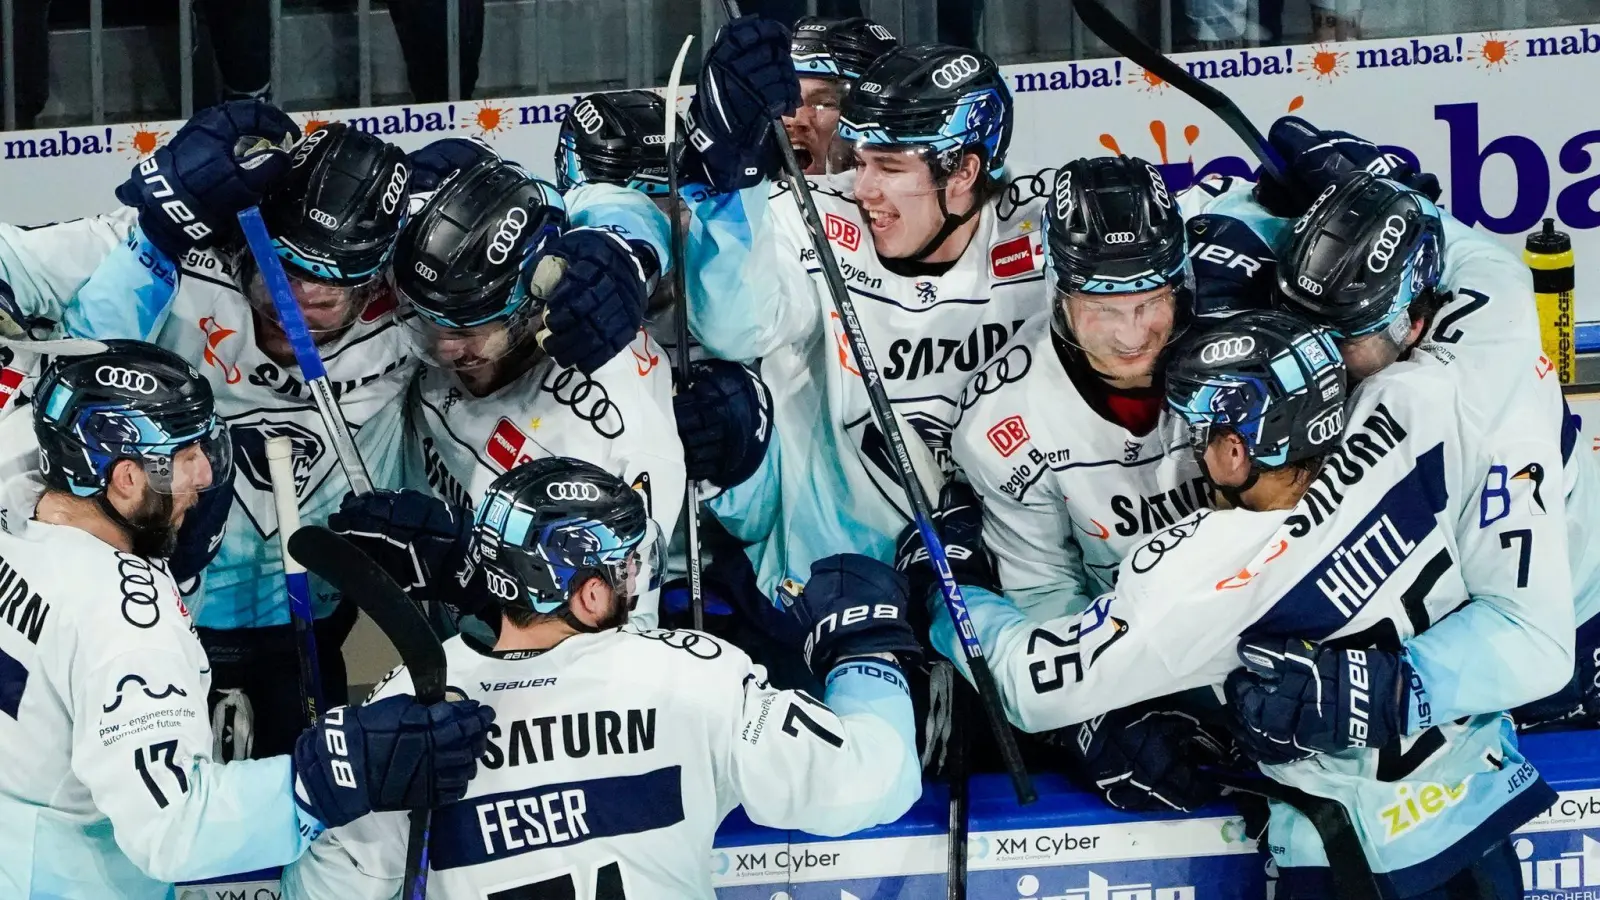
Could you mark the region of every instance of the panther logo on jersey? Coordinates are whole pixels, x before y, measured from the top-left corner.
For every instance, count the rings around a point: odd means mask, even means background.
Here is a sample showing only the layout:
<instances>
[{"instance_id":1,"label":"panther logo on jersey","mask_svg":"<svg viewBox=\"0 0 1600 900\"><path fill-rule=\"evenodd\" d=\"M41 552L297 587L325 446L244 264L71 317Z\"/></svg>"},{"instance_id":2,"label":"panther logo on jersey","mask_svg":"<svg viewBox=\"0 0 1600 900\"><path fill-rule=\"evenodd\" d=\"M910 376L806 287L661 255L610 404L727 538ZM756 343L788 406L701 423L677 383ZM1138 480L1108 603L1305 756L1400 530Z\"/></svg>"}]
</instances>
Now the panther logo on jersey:
<instances>
[{"instance_id":1,"label":"panther logo on jersey","mask_svg":"<svg viewBox=\"0 0 1600 900\"><path fill-rule=\"evenodd\" d=\"M287 437L291 444L295 496L300 503L313 494L335 467L334 454L330 453L324 439L303 424L285 418L283 410L256 410L248 414L228 421L234 452L235 469L234 492L244 510L264 539L277 533L278 525L266 453L267 439L280 436Z\"/></svg>"}]
</instances>

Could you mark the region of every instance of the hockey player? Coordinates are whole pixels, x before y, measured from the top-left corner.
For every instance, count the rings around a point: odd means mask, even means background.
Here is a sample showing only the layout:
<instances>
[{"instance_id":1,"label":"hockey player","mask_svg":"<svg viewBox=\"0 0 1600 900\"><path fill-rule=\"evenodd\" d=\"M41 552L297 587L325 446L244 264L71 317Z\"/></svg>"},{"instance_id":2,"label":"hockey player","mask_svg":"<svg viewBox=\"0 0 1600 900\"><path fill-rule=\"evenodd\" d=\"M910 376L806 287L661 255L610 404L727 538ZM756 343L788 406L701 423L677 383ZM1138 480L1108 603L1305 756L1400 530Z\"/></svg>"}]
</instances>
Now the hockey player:
<instances>
[{"instance_id":1,"label":"hockey player","mask_svg":"<svg viewBox=\"0 0 1600 900\"><path fill-rule=\"evenodd\" d=\"M899 44L889 29L866 18L856 17L839 19L808 16L798 19L793 30L791 54L799 80L800 100L792 115L784 117L783 122L805 174L820 175L830 171L830 153L833 149L842 101L852 86L873 63Z\"/></svg>"},{"instance_id":2,"label":"hockey player","mask_svg":"<svg viewBox=\"0 0 1600 900\"><path fill-rule=\"evenodd\" d=\"M20 534L0 534L0 579L8 588L6 628L0 630L0 753L8 763L0 769L0 892L9 898L167 898L173 883L288 863L326 826L340 826L370 811L424 808L460 798L475 769L494 713L471 700L421 708L408 696L370 707L331 710L295 743L292 755L225 765L214 759L206 703L212 673L183 601L162 559L200 495L224 482L232 460L228 432L214 411L210 385L193 367L171 352L136 342L114 342L105 353L61 359L44 374L32 413L49 487Z\"/></svg>"},{"instance_id":3,"label":"hockey player","mask_svg":"<svg viewBox=\"0 0 1600 900\"><path fill-rule=\"evenodd\" d=\"M1334 329L1354 378L1362 378L1396 361L1438 368L1461 387L1472 415L1482 421L1503 421L1560 390L1543 355L1528 269L1514 253L1434 207L1426 195L1403 189L1390 179L1405 177L1410 167L1363 140L1338 132L1321 132L1299 119L1285 118L1272 128L1272 139L1287 158L1304 195L1320 199L1290 231L1279 278L1287 306ZM1561 478L1556 481L1553 469L1510 473L1518 478L1567 493L1567 527L1578 632L1576 668L1566 689L1542 702L1516 711L1517 723L1524 725L1600 720L1600 546L1595 534L1600 515L1600 477L1590 453L1577 452L1577 425L1569 415L1542 435L1560 450ZM1406 180L1437 195L1437 182L1414 174ZM1492 506L1484 507L1485 524L1495 518ZM1265 200L1272 205L1276 195L1265 185ZM1389 178L1360 173L1363 166Z\"/></svg>"},{"instance_id":4,"label":"hockey player","mask_svg":"<svg viewBox=\"0 0 1600 900\"><path fill-rule=\"evenodd\" d=\"M822 702L800 692L775 690L744 652L700 632L647 630L624 622L658 551L641 498L625 482L585 462L549 457L528 463L497 479L481 504L474 533L476 552L492 573L505 623L493 648L461 635L448 641L449 682L497 710L487 752L467 798L437 810L432 819L430 895L446 900L483 897L493 890L568 897L714 897L706 860L717 824L738 804L756 823L829 835L847 833L901 816L920 794L911 707L895 655L916 653L917 641L905 619L905 582L888 567L856 555L821 559L794 607L810 664L828 685ZM329 832L283 877L287 898L393 898L405 864L407 825L404 816L375 816ZM409 678L402 669L377 694L404 691Z\"/></svg>"},{"instance_id":5,"label":"hockey player","mask_svg":"<svg viewBox=\"0 0 1600 900\"><path fill-rule=\"evenodd\" d=\"M746 362L761 359L762 377L773 390L773 427L779 437L753 480L724 496L740 510L716 513L737 537L760 546L751 550L763 592L802 584L814 560L843 550L892 559L894 538L907 520L907 505L883 437L872 420L865 392L788 184L761 181L773 151L769 115L793 111L799 96L786 32L773 23L747 16L724 27L708 56L688 118L692 137L712 187L727 192L697 204L689 244L690 321L694 333L713 355ZM909 439L944 453L961 387L1029 318L1045 313L1046 290L1038 270L1043 187L1008 192L1002 179L1011 129L1011 94L992 61L968 49L928 45L895 50L877 61L845 99L839 131L855 150L855 179L819 179L814 194L889 395Z\"/></svg>"},{"instance_id":6,"label":"hockey player","mask_svg":"<svg viewBox=\"0 0 1600 900\"><path fill-rule=\"evenodd\" d=\"M391 279L415 356L425 362L408 394L404 486L430 490L432 497L411 491L346 497L335 523L337 530L376 537L382 544L422 544L443 550L464 533L465 522L448 507L472 511L494 478L531 459L560 455L584 459L634 484L646 499L650 514L670 535L684 497L684 463L671 412L672 384L659 347L640 331L633 344L590 375L557 364L535 342L546 312L542 296L556 277L589 279L602 291L630 290L642 301L645 279L642 269L563 271L549 265L543 253L562 234L622 244L621 238L594 225L595 208L566 206L554 187L507 161L489 160L458 175L446 183L406 225L398 238ZM458 610L473 596L443 578L460 560L433 557L409 587L436 582L425 594ZM599 214L624 201L648 207L650 201L630 191L600 185L569 194L578 203L604 197ZM649 591L635 614L648 628L655 625L657 596ZM429 537L415 533L416 524L437 522L440 532Z\"/></svg>"},{"instance_id":7,"label":"hockey player","mask_svg":"<svg viewBox=\"0 0 1600 900\"><path fill-rule=\"evenodd\" d=\"M1092 720L1105 712L1193 688L1226 686L1250 747L1280 784L1344 806L1383 896L1449 896L1521 897L1507 833L1546 808L1554 794L1519 753L1505 708L1559 685L1570 648L1571 614L1544 599L1570 591L1559 497L1545 493L1546 516L1529 485L1506 488L1503 517L1481 528L1480 500L1501 468L1557 464L1550 446L1527 432L1529 423L1561 414L1555 397L1513 422L1483 422L1468 415L1458 387L1435 370L1407 366L1369 378L1346 404L1344 367L1330 334L1285 313L1245 313L1184 341L1168 364L1166 398L1209 480L1234 501L1233 510L1198 510L1135 548L1120 564L1115 587L1078 614L1033 622L988 590L969 590L967 604L1014 722L1031 732ZM1267 840L1280 870L1279 897L1334 897L1328 883L1353 872L1295 808L1274 802ZM1486 686L1468 672L1485 658L1520 662L1514 677ZM1498 610L1503 624L1487 647L1459 606ZM947 622L934 621L940 645L954 641ZM1472 885L1508 880L1506 889L1486 892Z\"/></svg>"}]
</instances>

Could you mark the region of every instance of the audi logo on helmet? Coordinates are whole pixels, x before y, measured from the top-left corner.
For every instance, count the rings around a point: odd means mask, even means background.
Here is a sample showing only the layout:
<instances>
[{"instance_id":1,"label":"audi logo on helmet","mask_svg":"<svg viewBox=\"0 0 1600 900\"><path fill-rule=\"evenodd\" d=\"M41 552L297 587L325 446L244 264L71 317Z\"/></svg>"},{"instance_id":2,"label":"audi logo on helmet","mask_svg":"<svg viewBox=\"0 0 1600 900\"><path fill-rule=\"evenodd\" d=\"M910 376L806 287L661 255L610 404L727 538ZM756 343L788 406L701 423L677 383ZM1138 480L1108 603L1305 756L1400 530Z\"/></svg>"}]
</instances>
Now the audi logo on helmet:
<instances>
[{"instance_id":1,"label":"audi logo on helmet","mask_svg":"<svg viewBox=\"0 0 1600 900\"><path fill-rule=\"evenodd\" d=\"M505 263L517 240L528 222L528 213L523 207L515 207L506 213L486 250L486 258L491 264L498 265Z\"/></svg>"},{"instance_id":2,"label":"audi logo on helmet","mask_svg":"<svg viewBox=\"0 0 1600 900\"><path fill-rule=\"evenodd\" d=\"M599 501L601 494L599 488L594 484L579 482L554 482L547 485L546 494L551 500L576 501Z\"/></svg>"},{"instance_id":3,"label":"audi logo on helmet","mask_svg":"<svg viewBox=\"0 0 1600 900\"><path fill-rule=\"evenodd\" d=\"M603 118L601 114L591 101L586 100L573 110L573 117L575 121L585 133L591 135L597 132L603 125Z\"/></svg>"},{"instance_id":4,"label":"audi logo on helmet","mask_svg":"<svg viewBox=\"0 0 1600 900\"><path fill-rule=\"evenodd\" d=\"M1299 275L1297 281L1298 286L1302 289L1314 296L1320 296L1323 292L1323 286L1305 275Z\"/></svg>"},{"instance_id":5,"label":"audi logo on helmet","mask_svg":"<svg viewBox=\"0 0 1600 900\"><path fill-rule=\"evenodd\" d=\"M152 374L115 366L103 365L95 370L95 379L101 386L147 395L153 394L160 386L159 380Z\"/></svg>"},{"instance_id":6,"label":"audi logo on helmet","mask_svg":"<svg viewBox=\"0 0 1600 900\"><path fill-rule=\"evenodd\" d=\"M430 282L436 281L438 277L437 272L432 268L419 261L414 264L414 271L423 279Z\"/></svg>"},{"instance_id":7,"label":"audi logo on helmet","mask_svg":"<svg viewBox=\"0 0 1600 900\"><path fill-rule=\"evenodd\" d=\"M1145 167L1150 178L1153 195L1158 204L1165 209L1169 209L1171 205L1171 199L1160 172L1153 166L1147 163Z\"/></svg>"},{"instance_id":8,"label":"audi logo on helmet","mask_svg":"<svg viewBox=\"0 0 1600 900\"><path fill-rule=\"evenodd\" d=\"M401 199L405 194L405 188L407 181L407 170L404 164L398 162L394 169L381 201L383 212L387 215L392 215L396 210Z\"/></svg>"},{"instance_id":9,"label":"audi logo on helmet","mask_svg":"<svg viewBox=\"0 0 1600 900\"><path fill-rule=\"evenodd\" d=\"M1342 433L1343 423L1343 407L1335 407L1310 422L1307 427L1307 438L1313 445L1321 445L1337 437Z\"/></svg>"},{"instance_id":10,"label":"audi logo on helmet","mask_svg":"<svg viewBox=\"0 0 1600 900\"><path fill-rule=\"evenodd\" d=\"M896 39L892 32L884 26L874 23L867 25L867 30L876 37L885 41L894 41Z\"/></svg>"},{"instance_id":11,"label":"audi logo on helmet","mask_svg":"<svg viewBox=\"0 0 1600 900\"><path fill-rule=\"evenodd\" d=\"M1245 357L1255 349L1256 343L1254 336L1244 335L1224 338L1211 342L1202 348L1199 355L1200 362L1208 364L1217 364Z\"/></svg>"},{"instance_id":12,"label":"audi logo on helmet","mask_svg":"<svg viewBox=\"0 0 1600 900\"><path fill-rule=\"evenodd\" d=\"M933 71L931 78L934 85L943 90L949 90L967 81L981 70L981 64L977 58L970 54L964 54L945 63Z\"/></svg>"},{"instance_id":13,"label":"audi logo on helmet","mask_svg":"<svg viewBox=\"0 0 1600 900\"><path fill-rule=\"evenodd\" d=\"M1073 179L1073 172L1068 169L1064 169L1058 174L1054 188L1054 210L1056 218L1065 225L1068 221L1075 205L1072 189Z\"/></svg>"},{"instance_id":14,"label":"audi logo on helmet","mask_svg":"<svg viewBox=\"0 0 1600 900\"><path fill-rule=\"evenodd\" d=\"M864 93L871 94L880 94L883 89L883 85L875 82L864 82L859 86L859 90Z\"/></svg>"},{"instance_id":15,"label":"audi logo on helmet","mask_svg":"<svg viewBox=\"0 0 1600 900\"><path fill-rule=\"evenodd\" d=\"M1105 235L1103 239L1105 243L1114 245L1134 243L1135 239L1134 232L1124 231L1122 232L1112 232Z\"/></svg>"},{"instance_id":16,"label":"audi logo on helmet","mask_svg":"<svg viewBox=\"0 0 1600 900\"><path fill-rule=\"evenodd\" d=\"M1386 219L1377 240L1367 258L1367 268L1374 273L1381 273L1387 270L1393 256L1406 232L1406 219L1398 214L1391 214Z\"/></svg>"},{"instance_id":17,"label":"audi logo on helmet","mask_svg":"<svg viewBox=\"0 0 1600 900\"><path fill-rule=\"evenodd\" d=\"M1293 234L1299 234L1305 229L1324 201L1335 192L1338 186L1337 182L1328 185L1296 223L1293 229Z\"/></svg>"},{"instance_id":18,"label":"audi logo on helmet","mask_svg":"<svg viewBox=\"0 0 1600 900\"><path fill-rule=\"evenodd\" d=\"M338 226L338 220L331 214L316 208L312 208L307 214L309 218L321 225L329 229L336 229Z\"/></svg>"}]
</instances>

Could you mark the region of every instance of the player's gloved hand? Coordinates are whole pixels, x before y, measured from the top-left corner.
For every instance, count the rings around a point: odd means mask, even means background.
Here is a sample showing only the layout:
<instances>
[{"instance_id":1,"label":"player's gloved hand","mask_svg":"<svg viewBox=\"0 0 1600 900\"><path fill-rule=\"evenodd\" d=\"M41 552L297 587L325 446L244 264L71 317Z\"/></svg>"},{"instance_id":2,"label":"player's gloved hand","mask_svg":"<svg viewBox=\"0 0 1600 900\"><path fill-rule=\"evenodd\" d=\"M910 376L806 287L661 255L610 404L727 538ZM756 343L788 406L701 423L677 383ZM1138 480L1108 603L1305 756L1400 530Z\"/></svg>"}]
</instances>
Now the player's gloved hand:
<instances>
[{"instance_id":1,"label":"player's gloved hand","mask_svg":"<svg viewBox=\"0 0 1600 900\"><path fill-rule=\"evenodd\" d=\"M1183 712L1163 710L1145 704L1108 713L1096 719L1037 735L1047 744L1064 752L1066 774L1098 793L1114 808L1132 811L1193 811L1219 797L1220 788L1201 768L1227 761L1229 739L1205 728L1199 720Z\"/></svg>"},{"instance_id":2,"label":"player's gloved hand","mask_svg":"<svg viewBox=\"0 0 1600 900\"><path fill-rule=\"evenodd\" d=\"M176 549L168 560L169 570L175 582L181 585L200 575L219 550L233 502L232 478L235 470L230 467L226 481L213 484L211 488L199 494L196 503L186 514L178 530Z\"/></svg>"},{"instance_id":3,"label":"player's gloved hand","mask_svg":"<svg viewBox=\"0 0 1600 900\"><path fill-rule=\"evenodd\" d=\"M139 224L149 241L176 262L192 249L205 249L238 235L236 213L257 204L291 167L290 148L300 135L298 126L280 109L258 100L234 100L199 111L166 143L132 169L129 179L115 189L119 202L139 209Z\"/></svg>"},{"instance_id":4,"label":"player's gloved hand","mask_svg":"<svg viewBox=\"0 0 1600 900\"><path fill-rule=\"evenodd\" d=\"M347 493L339 509L328 517L328 528L346 538L368 555L414 599L447 603L460 618L462 605L473 605L471 593L455 578L463 569L472 521L472 512L449 504L429 494L410 489L399 491L379 490L363 495ZM479 606L486 601L481 592L476 595Z\"/></svg>"},{"instance_id":5,"label":"player's gloved hand","mask_svg":"<svg viewBox=\"0 0 1600 900\"><path fill-rule=\"evenodd\" d=\"M1320 194L1352 172L1363 170L1400 183L1436 201L1440 195L1439 181L1433 174L1420 172L1409 162L1396 154L1387 153L1369 141L1343 131L1322 131L1300 117L1284 116L1275 122L1268 135L1268 141L1283 158L1287 177L1291 183L1286 185L1264 174L1255 191L1256 200L1269 211L1280 217L1302 216Z\"/></svg>"},{"instance_id":6,"label":"player's gloved hand","mask_svg":"<svg viewBox=\"0 0 1600 900\"><path fill-rule=\"evenodd\" d=\"M576 228L558 237L540 261L533 279L533 290L546 304L544 327L539 336L540 347L560 364L590 375L631 343L642 325L649 290L647 276L633 246L620 236L601 229Z\"/></svg>"},{"instance_id":7,"label":"player's gloved hand","mask_svg":"<svg viewBox=\"0 0 1600 900\"><path fill-rule=\"evenodd\" d=\"M853 657L877 653L892 653L904 664L920 660L923 650L908 620L908 585L904 578L887 565L859 554L838 554L814 562L808 582L790 610L807 634L802 651L814 675L823 680L838 662Z\"/></svg>"},{"instance_id":8,"label":"player's gloved hand","mask_svg":"<svg viewBox=\"0 0 1600 900\"><path fill-rule=\"evenodd\" d=\"M687 477L692 481L707 481L721 488L734 487L752 476L765 457L771 434L771 394L754 369L736 362L714 358L691 362L689 385L679 385L673 403L678 432L684 448Z\"/></svg>"},{"instance_id":9,"label":"player's gloved hand","mask_svg":"<svg viewBox=\"0 0 1600 900\"><path fill-rule=\"evenodd\" d=\"M1573 675L1566 686L1552 695L1522 706L1511 712L1518 730L1530 730L1550 726L1568 728L1576 726L1591 726L1600 722L1600 617L1593 617L1577 628L1574 649L1575 663Z\"/></svg>"},{"instance_id":10,"label":"player's gloved hand","mask_svg":"<svg viewBox=\"0 0 1600 900\"><path fill-rule=\"evenodd\" d=\"M951 480L941 490L938 507L933 516L933 524L943 543L952 574L958 584L986 589L998 594L1001 589L992 556L982 542L983 504L969 484ZM938 589L939 577L931 563L921 536L913 522L902 531L897 542L895 568L904 573L910 582L911 595L917 603L927 602Z\"/></svg>"},{"instance_id":11,"label":"player's gloved hand","mask_svg":"<svg viewBox=\"0 0 1600 900\"><path fill-rule=\"evenodd\" d=\"M1226 701L1239 721L1234 733L1245 752L1260 763L1279 765L1320 753L1331 753L1357 747L1383 747L1406 733L1407 697L1403 691L1410 679L1410 665L1398 654L1378 649L1344 650L1318 646L1302 639L1242 640L1237 650L1246 667L1232 672L1225 683Z\"/></svg>"},{"instance_id":12,"label":"player's gloved hand","mask_svg":"<svg viewBox=\"0 0 1600 900\"><path fill-rule=\"evenodd\" d=\"M410 172L407 189L415 202L421 194L423 201L448 178L457 173L472 168L483 161L501 158L494 150L480 140L454 137L437 140L409 154L406 159Z\"/></svg>"},{"instance_id":13,"label":"player's gloved hand","mask_svg":"<svg viewBox=\"0 0 1600 900\"><path fill-rule=\"evenodd\" d=\"M695 94L685 118L689 141L707 182L719 192L736 191L756 184L777 170L778 160L772 132L775 117L791 115L800 103L799 82L791 55L789 31L780 23L751 14L728 22L719 32L705 60Z\"/></svg>"},{"instance_id":14,"label":"player's gloved hand","mask_svg":"<svg viewBox=\"0 0 1600 900\"><path fill-rule=\"evenodd\" d=\"M396 695L365 706L338 707L327 712L298 738L293 754L296 800L305 811L329 828L339 827L371 812L430 809L461 799L487 746L487 731L496 716L493 709L473 700L446 701L424 707L411 695Z\"/></svg>"}]
</instances>

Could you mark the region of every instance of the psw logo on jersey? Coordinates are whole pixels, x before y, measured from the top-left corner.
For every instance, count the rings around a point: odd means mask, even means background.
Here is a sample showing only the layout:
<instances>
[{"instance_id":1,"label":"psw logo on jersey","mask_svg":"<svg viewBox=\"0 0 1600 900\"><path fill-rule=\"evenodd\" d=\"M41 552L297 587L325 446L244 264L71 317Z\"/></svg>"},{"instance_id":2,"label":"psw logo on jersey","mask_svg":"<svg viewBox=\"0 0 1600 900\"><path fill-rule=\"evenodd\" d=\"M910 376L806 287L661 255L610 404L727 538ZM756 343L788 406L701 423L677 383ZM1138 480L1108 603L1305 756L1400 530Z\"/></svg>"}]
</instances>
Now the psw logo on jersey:
<instances>
[{"instance_id":1,"label":"psw logo on jersey","mask_svg":"<svg viewBox=\"0 0 1600 900\"><path fill-rule=\"evenodd\" d=\"M278 526L266 453L266 443L269 438L281 436L290 439L295 496L301 502L311 495L335 468L335 461L321 437L300 423L281 419L282 412L257 411L249 415L228 421L237 475L234 481L234 491L242 507L264 539L277 532Z\"/></svg>"}]
</instances>

